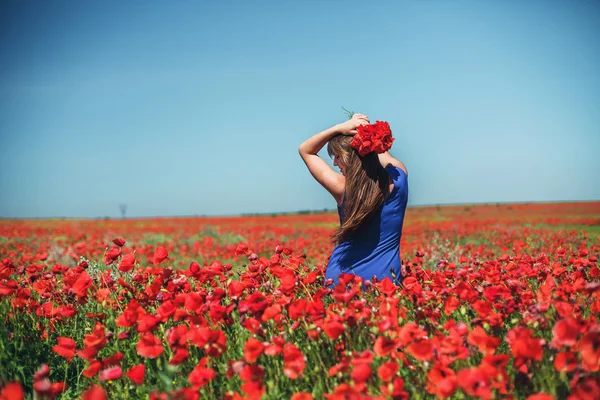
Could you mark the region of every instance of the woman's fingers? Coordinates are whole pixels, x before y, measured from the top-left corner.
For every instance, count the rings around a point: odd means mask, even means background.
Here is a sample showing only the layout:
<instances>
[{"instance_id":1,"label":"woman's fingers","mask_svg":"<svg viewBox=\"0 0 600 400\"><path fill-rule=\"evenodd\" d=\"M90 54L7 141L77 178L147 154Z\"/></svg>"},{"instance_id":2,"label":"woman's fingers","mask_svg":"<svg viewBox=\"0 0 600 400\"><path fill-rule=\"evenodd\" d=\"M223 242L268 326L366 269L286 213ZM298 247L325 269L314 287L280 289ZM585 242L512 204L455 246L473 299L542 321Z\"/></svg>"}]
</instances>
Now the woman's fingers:
<instances>
[{"instance_id":1,"label":"woman's fingers","mask_svg":"<svg viewBox=\"0 0 600 400\"><path fill-rule=\"evenodd\" d=\"M369 124L369 120L367 116L363 116L362 113L358 118L357 116L357 120L362 121L363 121L367 124Z\"/></svg>"}]
</instances>

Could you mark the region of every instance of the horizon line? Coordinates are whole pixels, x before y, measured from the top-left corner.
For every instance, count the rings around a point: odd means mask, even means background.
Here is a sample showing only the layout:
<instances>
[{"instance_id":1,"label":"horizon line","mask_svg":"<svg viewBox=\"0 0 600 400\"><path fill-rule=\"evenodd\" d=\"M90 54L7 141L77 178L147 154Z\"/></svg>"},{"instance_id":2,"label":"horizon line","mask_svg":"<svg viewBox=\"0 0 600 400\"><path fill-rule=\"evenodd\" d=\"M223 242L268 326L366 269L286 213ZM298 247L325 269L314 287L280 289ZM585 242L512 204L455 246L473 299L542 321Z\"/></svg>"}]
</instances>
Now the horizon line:
<instances>
[{"instance_id":1,"label":"horizon line","mask_svg":"<svg viewBox=\"0 0 600 400\"><path fill-rule=\"evenodd\" d=\"M337 211L334 209L325 208L323 209L316 209L289 211L266 212L246 213L224 214L207 215L207 214L164 215L125 217L98 216L96 217L67 217L63 216L43 217L0 217L0 220L6 221L13 220L49 220L53 219L72 220L125 220L148 219L188 218L229 218L255 216L284 215L307 214L325 213ZM458 203L437 203L414 205L408 205L406 209L415 208L440 207L467 206L482 206L505 205L553 204L566 203L600 203L600 199L594 200L557 200L535 201L497 202L480 202Z\"/></svg>"}]
</instances>

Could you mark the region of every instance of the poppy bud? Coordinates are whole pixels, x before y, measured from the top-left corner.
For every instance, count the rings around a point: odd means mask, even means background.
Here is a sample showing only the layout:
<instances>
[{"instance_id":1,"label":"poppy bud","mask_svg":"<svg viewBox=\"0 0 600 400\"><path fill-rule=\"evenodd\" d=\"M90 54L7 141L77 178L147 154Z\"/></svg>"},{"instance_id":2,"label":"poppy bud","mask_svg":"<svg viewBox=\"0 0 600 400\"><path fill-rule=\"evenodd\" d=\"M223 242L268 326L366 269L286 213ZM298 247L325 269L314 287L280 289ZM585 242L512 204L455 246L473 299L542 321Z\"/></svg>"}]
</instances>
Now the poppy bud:
<instances>
[{"instance_id":1,"label":"poppy bud","mask_svg":"<svg viewBox=\"0 0 600 400\"><path fill-rule=\"evenodd\" d=\"M37 371L33 376L34 381L38 381L43 379L49 376L50 370L48 365L44 363L40 367Z\"/></svg>"},{"instance_id":2,"label":"poppy bud","mask_svg":"<svg viewBox=\"0 0 600 400\"><path fill-rule=\"evenodd\" d=\"M33 387L36 392L41 393L45 393L50 392L51 388L52 388L51 383L46 377L42 380L34 382Z\"/></svg>"}]
</instances>

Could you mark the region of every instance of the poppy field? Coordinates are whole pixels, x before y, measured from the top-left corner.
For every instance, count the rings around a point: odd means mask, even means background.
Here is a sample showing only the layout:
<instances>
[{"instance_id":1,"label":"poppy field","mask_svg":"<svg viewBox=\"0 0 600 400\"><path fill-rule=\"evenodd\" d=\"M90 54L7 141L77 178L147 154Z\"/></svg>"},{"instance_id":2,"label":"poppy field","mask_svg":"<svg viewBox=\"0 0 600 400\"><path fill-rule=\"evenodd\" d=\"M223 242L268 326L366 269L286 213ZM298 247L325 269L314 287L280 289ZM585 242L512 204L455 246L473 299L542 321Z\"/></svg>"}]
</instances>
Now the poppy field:
<instances>
[{"instance_id":1,"label":"poppy field","mask_svg":"<svg viewBox=\"0 0 600 400\"><path fill-rule=\"evenodd\" d=\"M201 217L107 220L3 220L0 228L0 399L293 399L459 399L600 400L600 202L511 204L407 208L401 247L404 274L401 288L387 280L363 282L352 274L343 275L335 288L323 280L327 259L333 248L330 237L339 221L336 213L230 217Z\"/></svg>"}]
</instances>

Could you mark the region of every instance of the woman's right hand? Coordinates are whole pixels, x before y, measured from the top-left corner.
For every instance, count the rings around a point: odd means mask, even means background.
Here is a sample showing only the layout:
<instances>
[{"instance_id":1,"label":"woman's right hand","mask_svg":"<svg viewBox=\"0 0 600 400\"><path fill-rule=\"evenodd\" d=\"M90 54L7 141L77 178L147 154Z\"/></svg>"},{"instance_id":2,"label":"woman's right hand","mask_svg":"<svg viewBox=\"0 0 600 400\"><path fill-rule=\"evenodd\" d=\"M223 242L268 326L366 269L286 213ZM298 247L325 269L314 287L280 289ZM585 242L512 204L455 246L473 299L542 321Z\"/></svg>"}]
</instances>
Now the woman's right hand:
<instances>
[{"instance_id":1,"label":"woman's right hand","mask_svg":"<svg viewBox=\"0 0 600 400\"><path fill-rule=\"evenodd\" d=\"M340 134L347 135L351 136L357 133L357 128L362 125L366 125L370 123L367 116L363 114L355 113L350 120L344 122L337 125L337 129Z\"/></svg>"}]
</instances>

